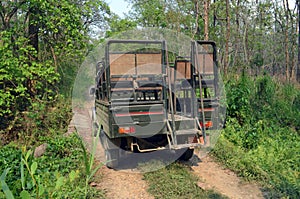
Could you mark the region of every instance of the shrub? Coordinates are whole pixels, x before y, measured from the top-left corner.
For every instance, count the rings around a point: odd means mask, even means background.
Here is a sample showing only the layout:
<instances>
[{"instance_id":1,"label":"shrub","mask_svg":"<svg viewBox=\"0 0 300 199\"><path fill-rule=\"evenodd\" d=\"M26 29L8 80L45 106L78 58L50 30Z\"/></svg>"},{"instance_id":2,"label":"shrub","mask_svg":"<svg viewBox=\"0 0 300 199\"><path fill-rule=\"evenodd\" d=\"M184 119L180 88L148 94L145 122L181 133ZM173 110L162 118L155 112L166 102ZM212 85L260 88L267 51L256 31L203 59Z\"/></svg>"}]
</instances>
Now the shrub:
<instances>
[{"instance_id":1,"label":"shrub","mask_svg":"<svg viewBox=\"0 0 300 199\"><path fill-rule=\"evenodd\" d=\"M299 175L300 169L299 157L300 139L299 135L300 113L300 91L293 84L282 84L273 80L272 78L266 75L256 78L256 79L243 75L236 80L232 78L227 86L227 94L228 112L226 122L226 126L213 152L217 158L240 175L249 179L253 179L258 180L268 187L274 190L269 197L279 197L300 198L300 193Z\"/></svg>"},{"instance_id":2,"label":"shrub","mask_svg":"<svg viewBox=\"0 0 300 199\"><path fill-rule=\"evenodd\" d=\"M93 176L86 176L83 154L84 154L81 141L78 135L72 134L70 137L58 136L51 138L47 141L48 146L45 154L39 158L33 158L32 150L28 150L24 147L21 149L15 146L8 145L0 148L0 157L5 157L0 159L0 174L7 169L9 169L5 181L13 195L18 196L22 196L19 194L26 194L31 197L42 198L81 198L99 196L100 192L96 191L88 186L86 186L86 182L81 179L88 177L89 179ZM0 190L0 199L5 194Z\"/></svg>"}]
</instances>

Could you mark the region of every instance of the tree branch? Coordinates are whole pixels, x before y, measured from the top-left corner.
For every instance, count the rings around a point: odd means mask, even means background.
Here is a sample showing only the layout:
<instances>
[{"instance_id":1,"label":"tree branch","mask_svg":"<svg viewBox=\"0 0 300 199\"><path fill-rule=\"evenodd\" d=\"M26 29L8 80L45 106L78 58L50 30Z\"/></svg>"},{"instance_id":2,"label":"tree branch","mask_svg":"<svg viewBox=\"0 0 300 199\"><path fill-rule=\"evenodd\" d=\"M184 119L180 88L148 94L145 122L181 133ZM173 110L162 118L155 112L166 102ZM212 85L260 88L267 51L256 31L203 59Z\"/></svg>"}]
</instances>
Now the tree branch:
<instances>
[{"instance_id":1,"label":"tree branch","mask_svg":"<svg viewBox=\"0 0 300 199\"><path fill-rule=\"evenodd\" d=\"M5 14L4 12L4 17L3 22L6 28L7 27L9 26L9 23L11 19L13 16L17 11L26 1L24 0L25 1L18 2L14 8L5 16ZM4 11L4 7L1 5L1 6L3 9Z\"/></svg>"},{"instance_id":2,"label":"tree branch","mask_svg":"<svg viewBox=\"0 0 300 199\"><path fill-rule=\"evenodd\" d=\"M3 25L5 24L4 21L5 23L4 18L5 12L5 8L3 6L1 2L0 5L0 15Z\"/></svg>"}]
</instances>

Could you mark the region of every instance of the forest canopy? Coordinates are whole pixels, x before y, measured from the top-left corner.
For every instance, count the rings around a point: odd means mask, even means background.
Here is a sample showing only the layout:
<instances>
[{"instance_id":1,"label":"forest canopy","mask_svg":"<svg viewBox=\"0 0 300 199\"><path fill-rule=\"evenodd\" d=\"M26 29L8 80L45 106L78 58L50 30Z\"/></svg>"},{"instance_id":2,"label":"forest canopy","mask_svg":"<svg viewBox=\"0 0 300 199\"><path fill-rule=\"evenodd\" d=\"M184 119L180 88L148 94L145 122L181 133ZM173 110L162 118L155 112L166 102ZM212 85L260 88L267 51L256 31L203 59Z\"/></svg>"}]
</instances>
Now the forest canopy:
<instances>
[{"instance_id":1,"label":"forest canopy","mask_svg":"<svg viewBox=\"0 0 300 199\"><path fill-rule=\"evenodd\" d=\"M49 0L45 1L33 0L20 0L18 1L1 1L0 8L0 118L1 130L9 131L14 125L17 119L22 118L27 111L31 109L34 103L45 102L50 105L58 96L60 85L70 83L68 79L70 75L70 71L76 71L86 51L89 44L90 36L96 28L105 26L110 12L108 5L103 1L59 1Z\"/></svg>"}]
</instances>

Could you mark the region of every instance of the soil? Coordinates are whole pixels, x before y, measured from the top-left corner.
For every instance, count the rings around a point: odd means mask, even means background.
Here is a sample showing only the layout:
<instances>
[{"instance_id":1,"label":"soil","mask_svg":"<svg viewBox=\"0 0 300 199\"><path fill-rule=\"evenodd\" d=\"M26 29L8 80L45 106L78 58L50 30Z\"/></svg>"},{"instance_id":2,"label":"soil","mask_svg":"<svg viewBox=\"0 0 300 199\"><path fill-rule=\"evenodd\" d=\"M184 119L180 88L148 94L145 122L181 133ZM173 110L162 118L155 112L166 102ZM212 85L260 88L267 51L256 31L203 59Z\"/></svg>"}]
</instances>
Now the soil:
<instances>
[{"instance_id":1,"label":"soil","mask_svg":"<svg viewBox=\"0 0 300 199\"><path fill-rule=\"evenodd\" d=\"M198 186L205 190L213 190L226 196L233 199L239 199L250 198L248 199L264 198L259 186L253 183L245 182L233 172L224 168L211 157L207 156L201 159L201 160L195 156L189 161L184 163L190 165L195 175L199 177ZM155 198L147 192L148 185L143 179L142 173L136 172L136 169L130 169L126 168L123 170L116 170L110 169L103 165L96 174L94 182L90 185L103 190L107 199L151 199ZM83 109L76 109L73 118L69 127L69 131L73 131L74 125L77 131L81 136L87 145L88 150L91 150L93 138L91 132L91 110L91 106ZM105 160L103 150L100 143L97 146L96 160L103 163Z\"/></svg>"},{"instance_id":2,"label":"soil","mask_svg":"<svg viewBox=\"0 0 300 199\"><path fill-rule=\"evenodd\" d=\"M97 185L97 188L104 190L105 194L108 199L154 199L154 197L150 195L147 191L148 186L144 180L143 181L143 177L141 173L118 171L104 167L100 170L99 174L103 177L102 178L101 182Z\"/></svg>"},{"instance_id":3,"label":"soil","mask_svg":"<svg viewBox=\"0 0 300 199\"><path fill-rule=\"evenodd\" d=\"M109 199L154 199L147 191L148 184L143 180L143 174L139 173L127 169L118 171L103 166L99 170L94 177L95 181L91 183L91 185L105 192L105 197ZM93 137L91 133L91 116L90 107L83 109L76 109L72 120L69 127L69 131L71 131L75 128L76 130L85 142L88 150L91 150L92 148ZM105 159L103 149L101 146L100 142L98 142L95 157L98 163L101 162L105 162Z\"/></svg>"},{"instance_id":4,"label":"soil","mask_svg":"<svg viewBox=\"0 0 300 199\"><path fill-rule=\"evenodd\" d=\"M246 182L240 178L233 172L228 169L223 168L220 164L214 161L213 157L207 156L202 159L196 166L192 166L194 173L199 177L200 181L198 182L198 186L205 190L210 189L222 194L232 199L257 199L264 198L263 194L258 185L254 183Z\"/></svg>"}]
</instances>

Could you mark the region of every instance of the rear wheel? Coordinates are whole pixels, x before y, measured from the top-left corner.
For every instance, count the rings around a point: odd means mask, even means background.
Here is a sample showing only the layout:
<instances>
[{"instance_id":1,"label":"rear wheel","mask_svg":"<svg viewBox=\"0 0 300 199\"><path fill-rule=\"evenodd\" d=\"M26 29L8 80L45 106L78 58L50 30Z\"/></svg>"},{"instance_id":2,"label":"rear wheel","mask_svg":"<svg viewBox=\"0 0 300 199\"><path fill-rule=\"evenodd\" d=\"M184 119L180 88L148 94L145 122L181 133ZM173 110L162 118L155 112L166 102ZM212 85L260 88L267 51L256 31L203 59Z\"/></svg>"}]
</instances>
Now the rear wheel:
<instances>
[{"instance_id":1,"label":"rear wheel","mask_svg":"<svg viewBox=\"0 0 300 199\"><path fill-rule=\"evenodd\" d=\"M94 107L92 110L92 136L96 137L98 132L99 127L96 121L96 112Z\"/></svg>"},{"instance_id":2,"label":"rear wheel","mask_svg":"<svg viewBox=\"0 0 300 199\"><path fill-rule=\"evenodd\" d=\"M105 150L106 162L106 166L109 168L116 168L118 166L119 154L119 149L111 149L109 150Z\"/></svg>"},{"instance_id":3,"label":"rear wheel","mask_svg":"<svg viewBox=\"0 0 300 199\"><path fill-rule=\"evenodd\" d=\"M93 122L92 125L92 136L96 137L98 132L99 127L98 126L96 122Z\"/></svg>"},{"instance_id":4,"label":"rear wheel","mask_svg":"<svg viewBox=\"0 0 300 199\"><path fill-rule=\"evenodd\" d=\"M111 146L113 146L113 144L109 139L108 137L102 129L100 131L100 140L105 153L106 162L106 166L109 168L116 168L118 166L119 156L119 149Z\"/></svg>"},{"instance_id":5,"label":"rear wheel","mask_svg":"<svg viewBox=\"0 0 300 199\"><path fill-rule=\"evenodd\" d=\"M179 158L181 160L188 161L191 157L192 159L192 157L194 153L194 149L192 149L188 148Z\"/></svg>"}]
</instances>

